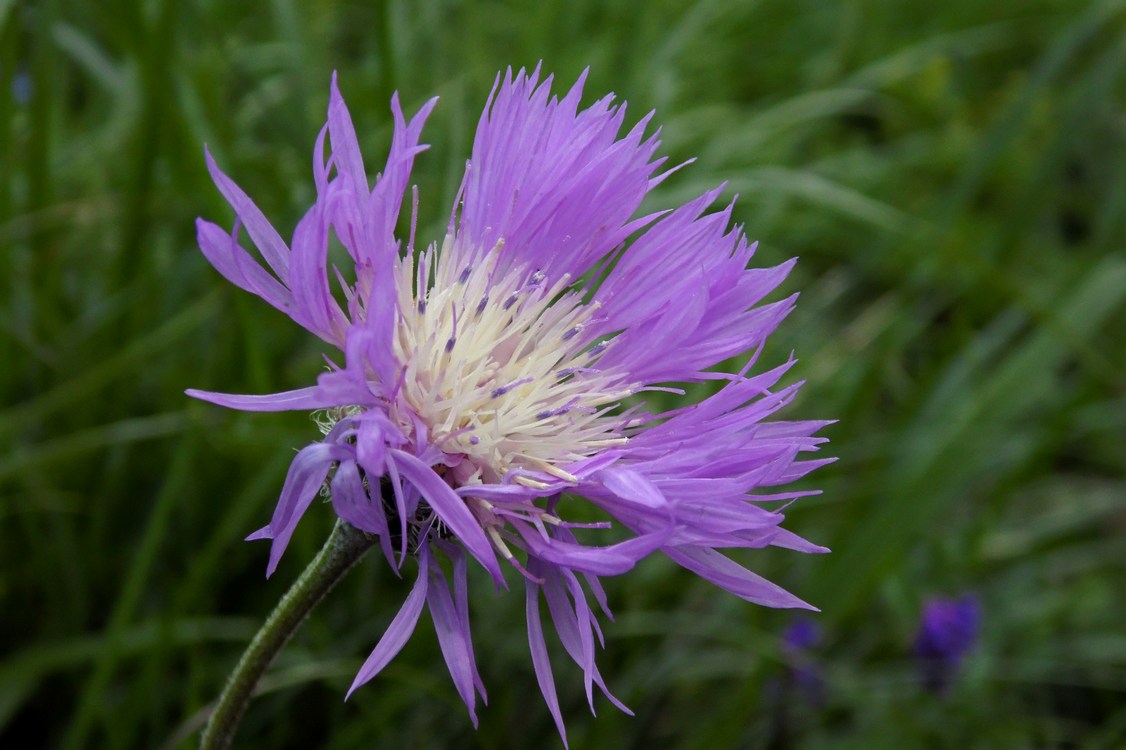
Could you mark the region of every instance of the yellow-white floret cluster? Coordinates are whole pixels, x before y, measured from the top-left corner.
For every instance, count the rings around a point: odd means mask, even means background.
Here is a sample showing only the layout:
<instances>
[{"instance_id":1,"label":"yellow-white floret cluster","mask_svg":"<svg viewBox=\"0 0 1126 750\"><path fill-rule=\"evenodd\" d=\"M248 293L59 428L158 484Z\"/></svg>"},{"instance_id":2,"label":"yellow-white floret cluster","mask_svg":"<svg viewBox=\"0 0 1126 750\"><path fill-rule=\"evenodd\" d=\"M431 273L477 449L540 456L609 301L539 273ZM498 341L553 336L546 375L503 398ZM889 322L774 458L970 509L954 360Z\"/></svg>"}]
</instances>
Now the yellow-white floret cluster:
<instances>
[{"instance_id":1,"label":"yellow-white floret cluster","mask_svg":"<svg viewBox=\"0 0 1126 750\"><path fill-rule=\"evenodd\" d=\"M596 367L609 342L594 343L582 333L598 313L598 303L588 303L571 287L575 280L566 274L552 281L537 271L521 267L505 268L500 262L504 249L503 240L471 266L460 262L454 238L447 236L439 253L435 245L420 253L404 256L398 265L396 283L400 313L393 346L396 359L403 367L401 397L428 428L430 441L446 453L465 457L454 470L455 485L499 482L510 469L542 472L573 483L577 479L564 468L624 440L615 407L634 390L623 373ZM533 488L542 482L518 473L515 480Z\"/></svg>"}]
</instances>

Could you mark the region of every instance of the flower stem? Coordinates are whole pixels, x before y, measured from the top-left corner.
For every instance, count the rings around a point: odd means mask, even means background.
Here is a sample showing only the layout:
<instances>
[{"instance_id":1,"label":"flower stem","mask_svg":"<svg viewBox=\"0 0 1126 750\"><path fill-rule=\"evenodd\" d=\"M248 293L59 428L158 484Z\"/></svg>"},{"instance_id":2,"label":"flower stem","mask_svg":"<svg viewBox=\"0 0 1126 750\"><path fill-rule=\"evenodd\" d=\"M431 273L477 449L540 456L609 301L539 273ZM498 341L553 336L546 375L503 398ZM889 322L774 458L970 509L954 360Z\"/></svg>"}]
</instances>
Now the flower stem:
<instances>
[{"instance_id":1,"label":"flower stem","mask_svg":"<svg viewBox=\"0 0 1126 750\"><path fill-rule=\"evenodd\" d=\"M224 750L230 747L257 683L273 659L313 609L345 574L374 544L376 539L339 519L329 538L317 555L287 592L248 646L228 680L202 735L200 750Z\"/></svg>"}]
</instances>

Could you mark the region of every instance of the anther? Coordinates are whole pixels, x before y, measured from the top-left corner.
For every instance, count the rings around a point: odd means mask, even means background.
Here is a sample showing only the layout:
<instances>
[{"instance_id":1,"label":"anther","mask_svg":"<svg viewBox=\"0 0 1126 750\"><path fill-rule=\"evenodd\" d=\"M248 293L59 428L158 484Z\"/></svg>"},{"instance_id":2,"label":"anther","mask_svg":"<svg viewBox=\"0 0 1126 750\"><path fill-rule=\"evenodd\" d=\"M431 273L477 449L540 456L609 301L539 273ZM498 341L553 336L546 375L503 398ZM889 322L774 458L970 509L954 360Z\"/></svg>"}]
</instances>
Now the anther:
<instances>
[{"instance_id":1,"label":"anther","mask_svg":"<svg viewBox=\"0 0 1126 750\"><path fill-rule=\"evenodd\" d=\"M449 354L453 349L456 342L458 318L456 304L452 308L452 333L445 346L445 351Z\"/></svg>"},{"instance_id":2,"label":"anther","mask_svg":"<svg viewBox=\"0 0 1126 750\"><path fill-rule=\"evenodd\" d=\"M506 394L515 388L533 381L533 378L527 377L497 388L491 392L491 398L497 398Z\"/></svg>"}]
</instances>

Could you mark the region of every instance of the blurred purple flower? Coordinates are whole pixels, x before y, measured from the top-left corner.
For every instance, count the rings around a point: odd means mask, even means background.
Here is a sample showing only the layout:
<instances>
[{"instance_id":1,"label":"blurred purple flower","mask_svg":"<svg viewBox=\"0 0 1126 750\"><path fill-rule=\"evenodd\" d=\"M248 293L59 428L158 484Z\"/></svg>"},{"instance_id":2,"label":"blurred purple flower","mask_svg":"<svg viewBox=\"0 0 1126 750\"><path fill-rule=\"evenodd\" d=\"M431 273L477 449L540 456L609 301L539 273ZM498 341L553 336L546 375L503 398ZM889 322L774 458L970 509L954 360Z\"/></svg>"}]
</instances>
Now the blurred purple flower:
<instances>
[{"instance_id":1,"label":"blurred purple flower","mask_svg":"<svg viewBox=\"0 0 1126 750\"><path fill-rule=\"evenodd\" d=\"M782 639L782 651L787 664L787 687L794 686L806 702L812 706L821 706L824 701L824 682L818 658L811 652L822 642L823 634L821 624L807 617L801 617L791 621L783 632Z\"/></svg>"},{"instance_id":2,"label":"blurred purple flower","mask_svg":"<svg viewBox=\"0 0 1126 750\"><path fill-rule=\"evenodd\" d=\"M505 588L500 559L519 571L525 584L528 637L539 685L560 732L564 731L541 621L542 596L566 653L582 668L589 702L596 684L618 708L595 664L595 645L603 636L588 596L610 617L600 577L622 574L655 550L747 601L774 607L810 606L721 553L719 549L779 546L803 552L827 551L780 527L784 515L773 506L813 492L780 488L833 459L798 460L825 440L814 435L827 421L770 421L792 399L801 383L775 387L794 362L750 375L764 340L793 308L796 295L761 305L794 265L747 269L755 248L731 222L731 207L706 215L722 186L672 210L634 217L646 194L667 177L648 115L622 136L625 109L608 96L580 110L584 76L559 100L537 70L499 77L482 116L444 239L423 249L415 246L416 192L405 247L395 231L431 100L408 123L393 96L394 131L388 160L371 185L348 111L333 79L326 123L317 140L313 163L316 199L287 244L246 194L207 157L212 177L239 217L231 233L200 218L197 237L204 255L229 281L261 297L344 354L310 387L274 395L242 396L190 390L190 396L247 411L313 410L326 436L296 454L270 524L248 538L273 540L267 572L272 574L300 518L326 483L335 513L350 524L378 537L385 558L398 571L408 555L418 557L419 576L405 603L354 680L352 690L374 677L400 651L428 606L453 680L476 725L475 691L485 697L471 642L467 598L467 554ZM579 542L575 530L611 526L567 522L563 494L591 503L630 532L630 538L605 547ZM722 382L714 396L655 413L630 397L648 391L684 392L668 383ZM330 234L345 247L355 267L327 270ZM734 374L712 369L720 362L751 351L747 363ZM237 241L243 226L270 269L260 265ZM439 562L441 555L451 560L452 585Z\"/></svg>"},{"instance_id":3,"label":"blurred purple flower","mask_svg":"<svg viewBox=\"0 0 1126 750\"><path fill-rule=\"evenodd\" d=\"M811 649L820 644L823 636L822 628L818 622L807 617L793 619L783 632L783 650L788 653L799 653Z\"/></svg>"},{"instance_id":4,"label":"blurred purple flower","mask_svg":"<svg viewBox=\"0 0 1126 750\"><path fill-rule=\"evenodd\" d=\"M979 634L981 614L979 601L973 594L967 594L956 600L942 597L931 598L924 605L913 649L920 668L924 687L931 692L941 693L946 690L964 657L975 645Z\"/></svg>"}]
</instances>

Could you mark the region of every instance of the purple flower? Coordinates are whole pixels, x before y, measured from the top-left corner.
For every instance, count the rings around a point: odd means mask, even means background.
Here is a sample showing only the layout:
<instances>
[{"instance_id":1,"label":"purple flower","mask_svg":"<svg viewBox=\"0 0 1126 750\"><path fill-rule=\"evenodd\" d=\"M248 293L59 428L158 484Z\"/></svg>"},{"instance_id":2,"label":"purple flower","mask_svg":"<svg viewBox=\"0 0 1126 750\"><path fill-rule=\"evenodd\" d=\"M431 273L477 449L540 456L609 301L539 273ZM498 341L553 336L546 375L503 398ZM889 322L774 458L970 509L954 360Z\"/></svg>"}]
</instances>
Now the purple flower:
<instances>
[{"instance_id":1,"label":"purple flower","mask_svg":"<svg viewBox=\"0 0 1126 750\"><path fill-rule=\"evenodd\" d=\"M957 600L940 597L931 598L924 605L913 649L919 664L924 686L928 691L940 693L945 691L965 655L975 646L980 626L980 605L976 597L967 593Z\"/></svg>"},{"instance_id":2,"label":"purple flower","mask_svg":"<svg viewBox=\"0 0 1126 750\"><path fill-rule=\"evenodd\" d=\"M791 621L783 631L782 640L783 651L792 654L799 654L814 648L820 644L823 636L822 629L819 623L807 617L799 617Z\"/></svg>"},{"instance_id":3,"label":"purple flower","mask_svg":"<svg viewBox=\"0 0 1126 750\"><path fill-rule=\"evenodd\" d=\"M811 706L818 707L824 703L825 687L818 657L812 652L822 643L823 633L819 623L807 617L800 617L793 620L784 630L782 636L782 650L787 666L787 680L784 684L786 688L796 687L800 696Z\"/></svg>"},{"instance_id":4,"label":"purple flower","mask_svg":"<svg viewBox=\"0 0 1126 750\"><path fill-rule=\"evenodd\" d=\"M264 299L344 354L311 387L262 397L190 391L197 399L248 411L312 410L325 435L296 454L271 522L248 538L272 540L267 575L273 572L300 518L326 484L338 517L375 536L393 568L417 556L419 575L405 603L354 680L352 690L374 677L406 643L425 607L429 608L451 676L476 725L475 692L486 698L471 644L467 597L468 556L505 588L504 564L516 569L525 586L528 638L539 685L560 732L564 731L541 621L543 599L565 651L583 670L588 701L597 685L620 709L629 711L607 691L594 656L603 635L589 598L610 618L600 578L624 573L655 551L750 602L775 607L810 606L718 551L772 545L805 552L827 551L782 528L781 506L808 492L780 488L832 459L798 460L819 446L822 421L772 421L801 385L777 386L794 361L757 374L751 370L767 337L793 307L796 295L763 304L794 264L747 269L755 248L731 222L731 207L706 215L722 186L676 209L635 217L646 194L668 176L647 116L622 136L625 109L608 96L580 110L584 76L559 100L537 70L499 77L485 108L444 238L423 248L415 243L416 192L405 244L396 231L423 123L436 103L432 99L408 122L393 96L394 135L386 165L370 183L348 111L333 79L326 123L317 140L312 167L317 196L287 244L246 194L207 157L212 177L239 217L231 233L200 218L197 237L204 255L228 280ZM649 409L638 393L681 390L668 383L722 383L715 395L665 411ZM595 545L596 530L612 524L568 522L568 503L591 503L629 535L616 543ZM355 267L326 269L331 235L347 249ZM735 374L713 369L722 361L752 352ZM268 270L238 244L244 226ZM448 558L452 582L438 561Z\"/></svg>"}]
</instances>

